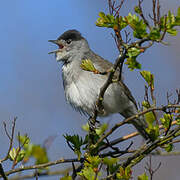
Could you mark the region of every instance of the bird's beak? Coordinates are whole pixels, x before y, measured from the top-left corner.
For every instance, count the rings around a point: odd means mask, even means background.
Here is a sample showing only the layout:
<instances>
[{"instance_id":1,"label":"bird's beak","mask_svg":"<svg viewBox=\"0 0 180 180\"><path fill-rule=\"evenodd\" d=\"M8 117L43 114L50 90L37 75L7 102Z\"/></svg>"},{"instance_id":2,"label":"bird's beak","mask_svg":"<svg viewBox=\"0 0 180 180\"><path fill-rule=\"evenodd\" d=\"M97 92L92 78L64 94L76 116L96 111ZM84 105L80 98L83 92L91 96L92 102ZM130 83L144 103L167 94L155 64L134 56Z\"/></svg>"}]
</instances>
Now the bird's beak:
<instances>
[{"instance_id":1,"label":"bird's beak","mask_svg":"<svg viewBox=\"0 0 180 180\"><path fill-rule=\"evenodd\" d=\"M60 49L63 49L64 45L62 43L61 44L59 40L49 40L47 41L55 44L59 46L59 47L60 48L50 52L48 54L56 53L56 52L60 51Z\"/></svg>"},{"instance_id":2,"label":"bird's beak","mask_svg":"<svg viewBox=\"0 0 180 180\"><path fill-rule=\"evenodd\" d=\"M48 40L48 42L51 42L58 45L58 40Z\"/></svg>"}]
</instances>

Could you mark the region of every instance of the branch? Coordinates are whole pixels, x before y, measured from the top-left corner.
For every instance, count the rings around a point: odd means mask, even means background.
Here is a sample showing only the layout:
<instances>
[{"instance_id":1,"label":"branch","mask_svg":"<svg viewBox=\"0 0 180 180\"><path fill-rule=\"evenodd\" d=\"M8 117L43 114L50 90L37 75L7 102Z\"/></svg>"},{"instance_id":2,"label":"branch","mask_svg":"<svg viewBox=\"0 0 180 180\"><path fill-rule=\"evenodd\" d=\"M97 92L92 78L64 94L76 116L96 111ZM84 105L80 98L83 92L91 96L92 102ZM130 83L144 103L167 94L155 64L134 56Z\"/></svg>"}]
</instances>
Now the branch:
<instances>
[{"instance_id":1,"label":"branch","mask_svg":"<svg viewBox=\"0 0 180 180\"><path fill-rule=\"evenodd\" d=\"M105 92L109 86L112 82L112 80L116 70L121 62L124 61L125 57L126 59L126 51L125 53L124 51L123 56L117 58L114 64L111 72L109 73L108 78L104 85L101 87L97 103L97 106L101 108L100 109L102 108L102 103L104 96Z\"/></svg>"},{"instance_id":2,"label":"branch","mask_svg":"<svg viewBox=\"0 0 180 180\"><path fill-rule=\"evenodd\" d=\"M102 136L94 146L94 148L95 148L106 138L111 134L118 128L123 125L127 123L131 123L129 122L149 112L156 111L165 111L167 109L176 108L180 108L180 105L166 105L168 106L158 107L150 108L137 114L130 117L121 122L114 125L106 134Z\"/></svg>"},{"instance_id":3,"label":"branch","mask_svg":"<svg viewBox=\"0 0 180 180\"><path fill-rule=\"evenodd\" d=\"M25 171L26 170L41 169L51 166L64 163L75 162L81 162L85 160L83 158L79 160L76 158L74 159L61 159L54 161L42 164L29 166L25 166L20 168L18 168L5 172L5 173L7 176L14 173L19 172ZM1 175L0 177L2 177Z\"/></svg>"},{"instance_id":4,"label":"branch","mask_svg":"<svg viewBox=\"0 0 180 180\"><path fill-rule=\"evenodd\" d=\"M99 148L99 152L109 147L109 145L110 144L112 146L124 141L132 138L136 136L140 135L138 131L137 131L135 132L134 132L130 134L124 136L116 139L110 142L109 143L109 144L105 144L103 145ZM177 121L173 121L171 124L171 126L178 124L177 123ZM163 126L161 125L159 125L159 129L163 129ZM177 143L178 143L178 140L172 142Z\"/></svg>"},{"instance_id":5,"label":"branch","mask_svg":"<svg viewBox=\"0 0 180 180\"><path fill-rule=\"evenodd\" d=\"M140 14L139 14L142 18L147 27L151 30L151 26L149 24L147 20L144 16L141 4L142 4L143 0L138 0L138 6L140 10Z\"/></svg>"},{"instance_id":6,"label":"branch","mask_svg":"<svg viewBox=\"0 0 180 180\"><path fill-rule=\"evenodd\" d=\"M68 172L72 171L72 168L68 167L70 168L68 168L64 170L50 171L42 172L38 172L38 176L40 177L44 177L45 175L45 177L61 175L63 176L67 175ZM12 177L13 178L9 178L9 180L17 180L32 179L34 177L36 177L36 175L37 174L34 173L30 174L22 176L17 175Z\"/></svg>"},{"instance_id":7,"label":"branch","mask_svg":"<svg viewBox=\"0 0 180 180\"><path fill-rule=\"evenodd\" d=\"M6 127L6 123L4 121L3 123L5 131L6 134L10 141L9 148L7 153L5 157L1 160L0 161L1 162L6 161L8 159L9 155L10 152L13 144L14 135L15 131L15 128L17 117L15 117L12 123L12 127L11 134L10 136L9 134Z\"/></svg>"},{"instance_id":8,"label":"branch","mask_svg":"<svg viewBox=\"0 0 180 180\"><path fill-rule=\"evenodd\" d=\"M132 167L141 161L144 157L150 153L155 149L160 146L164 145L165 144L169 141L170 141L176 137L180 135L180 128L179 126L173 130L169 135L162 138L161 137L153 143L149 145L143 145L143 147L137 152L132 156L128 158L128 160L123 163L122 164L122 165L124 168L128 166L128 167Z\"/></svg>"},{"instance_id":9,"label":"branch","mask_svg":"<svg viewBox=\"0 0 180 180\"><path fill-rule=\"evenodd\" d=\"M8 180L7 176L6 176L3 168L1 162L0 165L0 173L1 177L5 180Z\"/></svg>"},{"instance_id":10,"label":"branch","mask_svg":"<svg viewBox=\"0 0 180 180\"><path fill-rule=\"evenodd\" d=\"M89 123L90 122L89 128L90 126L90 133L89 131L90 138L94 133L94 128L96 121L96 117L97 119L98 112L102 112L103 111L103 107L102 103L103 101L104 95L107 89L112 82L113 77L116 71L116 70L121 62L124 62L125 57L126 59L126 52L127 54L126 50L121 57L120 55L116 60L111 71L110 71L107 79L103 86L101 87L100 91L96 104L96 108L95 108L93 117L90 117Z\"/></svg>"}]
</instances>

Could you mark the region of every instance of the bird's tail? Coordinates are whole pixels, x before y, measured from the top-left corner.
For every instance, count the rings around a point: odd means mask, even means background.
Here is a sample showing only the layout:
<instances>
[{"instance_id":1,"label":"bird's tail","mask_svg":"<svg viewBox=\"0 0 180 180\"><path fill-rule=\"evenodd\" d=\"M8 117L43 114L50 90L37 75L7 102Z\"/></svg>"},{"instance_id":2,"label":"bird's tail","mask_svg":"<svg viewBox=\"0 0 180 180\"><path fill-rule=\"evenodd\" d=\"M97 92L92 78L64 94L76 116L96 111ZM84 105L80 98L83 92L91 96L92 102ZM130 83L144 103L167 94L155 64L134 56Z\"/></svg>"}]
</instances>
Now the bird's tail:
<instances>
[{"instance_id":1,"label":"bird's tail","mask_svg":"<svg viewBox=\"0 0 180 180\"><path fill-rule=\"evenodd\" d=\"M145 140L151 139L150 135L147 133L146 129L148 126L143 116L140 116L136 119L132 119L134 120L130 121L130 124L132 124L142 136ZM123 115L125 118L129 118L130 116L130 114L124 111L125 112L119 114ZM133 115L132 113L131 117Z\"/></svg>"},{"instance_id":2,"label":"bird's tail","mask_svg":"<svg viewBox=\"0 0 180 180\"><path fill-rule=\"evenodd\" d=\"M145 140L151 139L150 135L147 133L146 129L148 126L143 116L142 116L137 119L132 120L132 122L131 122L133 125L142 136Z\"/></svg>"}]
</instances>

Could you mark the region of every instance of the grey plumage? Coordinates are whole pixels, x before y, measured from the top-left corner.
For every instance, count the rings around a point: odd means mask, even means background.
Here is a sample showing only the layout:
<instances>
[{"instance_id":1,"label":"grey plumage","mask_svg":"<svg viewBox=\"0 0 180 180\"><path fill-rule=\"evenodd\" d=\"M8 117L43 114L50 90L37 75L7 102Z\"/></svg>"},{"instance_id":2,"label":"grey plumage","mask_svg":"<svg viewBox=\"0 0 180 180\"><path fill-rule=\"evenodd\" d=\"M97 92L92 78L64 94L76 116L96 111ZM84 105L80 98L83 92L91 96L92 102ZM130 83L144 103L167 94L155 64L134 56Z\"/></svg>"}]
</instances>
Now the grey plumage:
<instances>
[{"instance_id":1,"label":"grey plumage","mask_svg":"<svg viewBox=\"0 0 180 180\"><path fill-rule=\"evenodd\" d=\"M83 70L80 66L83 59L90 59L97 70L103 72L109 70L113 65L113 64L94 53L89 47L87 40L83 37L81 35L78 31L74 30L69 30L64 33L56 40L49 40L58 45L60 48L52 52L56 54L56 60L64 63L62 67L62 73L65 95L67 101L76 109L91 116L93 115L96 101L99 94L101 88L107 79L107 75L93 74L95 73ZM103 114L99 113L98 116L107 116L114 113L119 113L126 118L127 118L138 113L138 110L135 99L134 99L126 85L122 81L117 83L112 83L108 88L105 93L103 102L104 112ZM131 122L146 140L149 137L145 130L147 126L145 121L144 121L143 117L139 117ZM117 69L116 76L119 72Z\"/></svg>"}]
</instances>

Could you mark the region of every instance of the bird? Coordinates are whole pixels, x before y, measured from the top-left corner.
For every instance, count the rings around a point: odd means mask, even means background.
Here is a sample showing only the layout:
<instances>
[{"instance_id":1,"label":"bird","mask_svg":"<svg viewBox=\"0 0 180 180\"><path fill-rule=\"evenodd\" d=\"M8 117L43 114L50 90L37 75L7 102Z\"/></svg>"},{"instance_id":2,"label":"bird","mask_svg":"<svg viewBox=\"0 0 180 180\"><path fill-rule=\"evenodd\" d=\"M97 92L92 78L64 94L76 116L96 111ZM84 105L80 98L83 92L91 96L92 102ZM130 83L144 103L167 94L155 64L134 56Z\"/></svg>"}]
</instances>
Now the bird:
<instances>
[{"instance_id":1,"label":"bird","mask_svg":"<svg viewBox=\"0 0 180 180\"><path fill-rule=\"evenodd\" d=\"M55 40L48 40L59 47L55 50L48 53L50 54L55 54L56 62L62 62L62 75L65 97L67 101L74 109L91 117L93 116L96 105L97 99L101 88L107 80L108 76L107 74L102 75L91 71L84 70L81 66L83 60L88 59L92 62L93 66L100 72L106 72L113 67L113 64L92 51L89 45L87 40L83 37L79 31L75 29L71 29L66 31ZM117 82L111 83L105 92L104 97L102 102L103 108L103 112L98 112L98 117L106 117L112 114L118 113L124 117L124 118L128 118L138 113L138 108L135 100L130 91L123 81L121 80ZM130 122L139 132L145 140L149 139L149 136L146 130L147 124L142 115L131 121ZM121 72L117 68L115 75L117 75Z\"/></svg>"}]
</instances>

